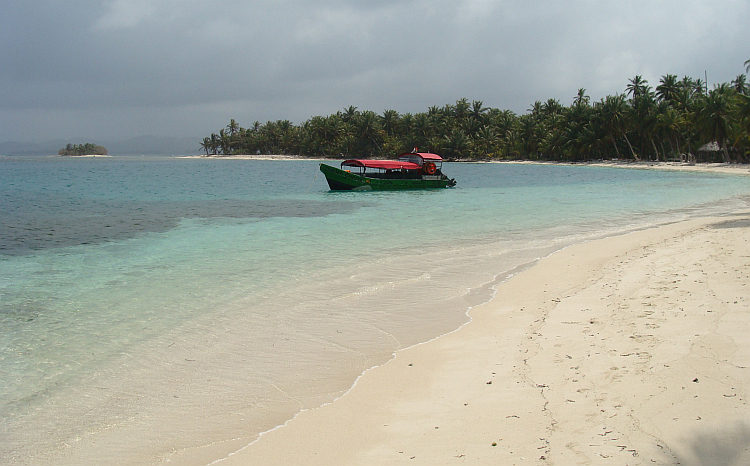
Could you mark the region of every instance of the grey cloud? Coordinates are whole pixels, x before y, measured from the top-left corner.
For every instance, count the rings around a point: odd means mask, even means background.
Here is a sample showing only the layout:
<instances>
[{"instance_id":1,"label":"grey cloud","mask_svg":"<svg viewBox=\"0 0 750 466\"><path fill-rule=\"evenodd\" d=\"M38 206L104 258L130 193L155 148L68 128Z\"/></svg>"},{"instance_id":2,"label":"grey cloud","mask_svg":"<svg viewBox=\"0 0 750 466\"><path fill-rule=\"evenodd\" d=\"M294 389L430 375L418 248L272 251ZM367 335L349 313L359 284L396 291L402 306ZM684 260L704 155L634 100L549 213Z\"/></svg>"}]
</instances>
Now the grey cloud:
<instances>
[{"instance_id":1,"label":"grey cloud","mask_svg":"<svg viewBox=\"0 0 750 466\"><path fill-rule=\"evenodd\" d=\"M699 77L707 70L710 82L727 82L741 72L748 53L750 13L747 0L669 0L657 3L523 0L396 0L376 2L361 0L328 0L310 3L299 0L209 2L205 0L34 0L0 5L0 140L37 136L39 131L63 138L80 121L78 133L107 132L124 138L150 131L180 136L208 134L233 117L248 127L254 120L289 119L298 123L316 114L327 114L351 105L380 112L390 107L401 112L417 112L464 97L483 101L487 105L523 112L536 101L554 97L568 104L581 86L595 99L624 90L628 78L640 73L654 85L666 73ZM67 114L66 125L54 124Z\"/></svg>"}]
</instances>

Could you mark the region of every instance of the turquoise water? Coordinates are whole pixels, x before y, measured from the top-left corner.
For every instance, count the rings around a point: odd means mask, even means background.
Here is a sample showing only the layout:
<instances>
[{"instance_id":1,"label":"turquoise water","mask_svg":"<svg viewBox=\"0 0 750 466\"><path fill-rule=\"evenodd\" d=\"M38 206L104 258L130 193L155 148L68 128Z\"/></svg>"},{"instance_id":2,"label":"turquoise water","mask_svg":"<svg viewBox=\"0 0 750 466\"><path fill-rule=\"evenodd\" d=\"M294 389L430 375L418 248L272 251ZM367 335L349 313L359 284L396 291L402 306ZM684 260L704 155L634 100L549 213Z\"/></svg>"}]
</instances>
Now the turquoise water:
<instances>
[{"instance_id":1,"label":"turquoise water","mask_svg":"<svg viewBox=\"0 0 750 466\"><path fill-rule=\"evenodd\" d=\"M339 397L362 371L386 360L396 350L437 336L464 324L468 308L490 298L491 286L511 271L568 244L697 215L719 214L747 206L750 182L748 177L577 166L505 164L445 164L444 172L459 182L455 189L415 192L329 192L316 161L270 161L124 157L88 159L0 157L0 459L2 463L56 464L163 461L173 452L239 439L239 444L283 422L299 411Z\"/></svg>"}]
</instances>

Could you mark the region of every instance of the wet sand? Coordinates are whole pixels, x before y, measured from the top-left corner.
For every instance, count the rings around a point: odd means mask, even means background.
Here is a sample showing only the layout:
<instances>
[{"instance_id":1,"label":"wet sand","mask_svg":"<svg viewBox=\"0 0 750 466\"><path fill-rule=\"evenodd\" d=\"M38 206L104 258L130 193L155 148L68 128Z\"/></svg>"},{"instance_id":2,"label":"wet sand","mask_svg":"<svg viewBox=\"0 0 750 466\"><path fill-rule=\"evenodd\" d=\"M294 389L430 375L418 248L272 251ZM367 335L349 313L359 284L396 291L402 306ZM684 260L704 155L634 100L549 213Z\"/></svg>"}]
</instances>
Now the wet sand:
<instances>
[{"instance_id":1,"label":"wet sand","mask_svg":"<svg viewBox=\"0 0 750 466\"><path fill-rule=\"evenodd\" d=\"M215 464L229 465L308 464L714 464L722 458L736 461L720 464L747 464L750 459L750 409L746 406L750 381L750 212L739 212L727 217L696 219L573 246L545 258L497 287L495 299L470 311L472 322L445 336L398 352L390 362L365 372L350 391L332 404L307 411Z\"/></svg>"}]
</instances>

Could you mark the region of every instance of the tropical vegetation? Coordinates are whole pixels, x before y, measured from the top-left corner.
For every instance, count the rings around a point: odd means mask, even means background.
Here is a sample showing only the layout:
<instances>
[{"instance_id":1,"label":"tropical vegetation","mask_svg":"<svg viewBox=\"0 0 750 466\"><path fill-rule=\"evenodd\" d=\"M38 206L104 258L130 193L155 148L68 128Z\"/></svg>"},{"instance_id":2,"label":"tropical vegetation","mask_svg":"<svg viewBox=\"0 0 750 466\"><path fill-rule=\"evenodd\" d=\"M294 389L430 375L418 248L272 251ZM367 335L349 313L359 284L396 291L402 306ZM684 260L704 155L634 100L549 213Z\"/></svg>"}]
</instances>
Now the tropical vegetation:
<instances>
[{"instance_id":1,"label":"tropical vegetation","mask_svg":"<svg viewBox=\"0 0 750 466\"><path fill-rule=\"evenodd\" d=\"M250 128L242 128L233 118L226 127L204 139L201 146L207 155L260 154L292 154L300 156L362 158L391 156L417 147L421 150L439 153L448 159L461 160L513 159L575 161L616 158L629 160L709 162L748 162L750 154L750 87L743 73L730 83L718 84L710 91L702 80L668 74L663 76L654 89L641 75L631 78L623 92L592 102L585 89L580 89L569 106L554 99L535 102L526 114L518 115L511 111L485 107L482 101L457 100L455 104L429 107L426 112L401 114L394 110L386 110L380 114L352 106L329 116L316 116L297 126L287 120L269 121L263 124L256 121ZM745 64L750 74L750 59Z\"/></svg>"},{"instance_id":2,"label":"tropical vegetation","mask_svg":"<svg viewBox=\"0 0 750 466\"><path fill-rule=\"evenodd\" d=\"M65 148L63 148L58 151L58 155L65 156L72 156L95 155L106 155L109 153L105 147L96 145L92 143L78 144L72 144L68 143Z\"/></svg>"}]
</instances>

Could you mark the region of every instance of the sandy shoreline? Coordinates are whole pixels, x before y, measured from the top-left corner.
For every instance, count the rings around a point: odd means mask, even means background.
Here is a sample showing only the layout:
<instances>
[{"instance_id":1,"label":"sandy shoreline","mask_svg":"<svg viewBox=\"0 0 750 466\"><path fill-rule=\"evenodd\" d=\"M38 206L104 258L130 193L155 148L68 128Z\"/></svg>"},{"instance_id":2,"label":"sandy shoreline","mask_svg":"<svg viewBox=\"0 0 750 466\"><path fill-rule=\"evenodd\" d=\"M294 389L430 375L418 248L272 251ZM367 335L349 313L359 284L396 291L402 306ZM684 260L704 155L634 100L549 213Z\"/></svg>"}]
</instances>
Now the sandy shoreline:
<instances>
[{"instance_id":1,"label":"sandy shoreline","mask_svg":"<svg viewBox=\"0 0 750 466\"><path fill-rule=\"evenodd\" d=\"M750 175L750 164L703 163L658 162L605 161L599 161L575 163L535 162L518 161L520 162L506 162L508 163L531 164L546 164L607 167L615 168L636 169L655 169L676 171L697 172L706 172L739 175ZM505 162L496 162L499 163L507 163Z\"/></svg>"},{"instance_id":2,"label":"sandy shoreline","mask_svg":"<svg viewBox=\"0 0 750 466\"><path fill-rule=\"evenodd\" d=\"M471 322L458 330L431 341L397 352L389 363L367 370L346 394L331 404L301 412L285 425L264 434L249 446L244 438L172 453L165 459L172 464L266 465L439 464L674 464L691 465L716 464L717 457L736 460L719 464L750 464L750 410L747 405L750 382L750 211L724 217L696 219L571 246L550 256L498 286L494 300L470 310ZM721 164L631 163L612 161L585 164L630 169L662 169L750 175L750 166ZM220 159L301 160L290 156L233 156Z\"/></svg>"},{"instance_id":3,"label":"sandy shoreline","mask_svg":"<svg viewBox=\"0 0 750 466\"><path fill-rule=\"evenodd\" d=\"M489 161L485 162L458 162L462 163L485 163L518 164L557 165L595 166L617 168L640 169L657 169L678 171L707 172L738 175L750 175L750 164L702 163L658 162L607 161L596 161L575 163L563 162L529 161ZM222 160L313 160L332 163L341 161L344 159L319 159L288 155L243 155L221 156L181 156L177 158L196 158Z\"/></svg>"},{"instance_id":4,"label":"sandy shoreline","mask_svg":"<svg viewBox=\"0 0 750 466\"><path fill-rule=\"evenodd\" d=\"M556 253L498 286L495 299L470 311L472 322L450 334L397 353L390 362L367 371L347 394L330 405L300 413L295 419L217 463L223 465L272 464L457 464L717 464L700 462L702 456L745 454L750 440L750 412L746 403L750 381L750 284L750 211L725 217L698 219L576 245ZM172 460L179 464L208 464L218 451L207 450L176 453ZM738 462L720 464L747 464L748 456Z\"/></svg>"}]
</instances>

